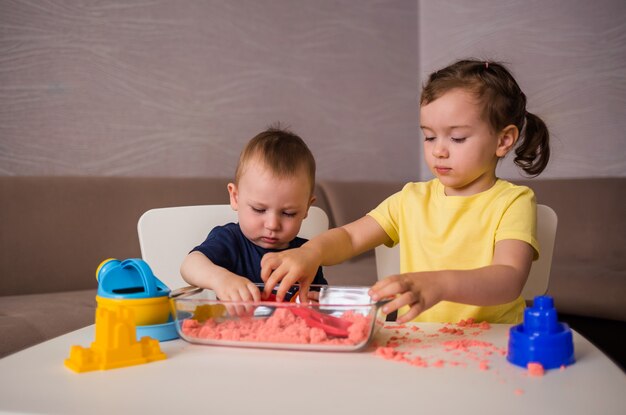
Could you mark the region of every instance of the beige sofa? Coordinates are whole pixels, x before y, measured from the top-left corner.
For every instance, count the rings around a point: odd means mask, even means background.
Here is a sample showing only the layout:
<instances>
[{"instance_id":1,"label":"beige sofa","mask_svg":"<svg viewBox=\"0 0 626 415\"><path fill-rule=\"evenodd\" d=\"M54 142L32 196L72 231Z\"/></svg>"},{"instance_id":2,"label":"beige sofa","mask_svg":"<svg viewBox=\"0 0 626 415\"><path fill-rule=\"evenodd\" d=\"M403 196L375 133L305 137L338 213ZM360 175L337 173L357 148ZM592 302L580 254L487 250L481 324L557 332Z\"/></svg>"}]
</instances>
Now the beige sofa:
<instances>
[{"instance_id":1,"label":"beige sofa","mask_svg":"<svg viewBox=\"0 0 626 415\"><path fill-rule=\"evenodd\" d=\"M100 262L108 257L125 258L141 257L135 225L142 212L152 208L183 205L227 203L226 179L67 177L6 177L0 177L0 349L0 357L66 332L93 323L96 285L95 270ZM601 346L625 349L623 342L612 338L611 330L626 328L626 219L624 215L626 178L613 179L552 180L524 182L535 190L539 202L551 206L560 217L548 294L554 296L557 307L563 316L587 324L600 333L582 332ZM316 204L328 213L332 226L342 225L363 215L386 197L402 187L402 183L320 181L316 188ZM324 269L329 283L337 285L371 285L376 279L375 260L371 252L342 264Z\"/></svg>"}]
</instances>

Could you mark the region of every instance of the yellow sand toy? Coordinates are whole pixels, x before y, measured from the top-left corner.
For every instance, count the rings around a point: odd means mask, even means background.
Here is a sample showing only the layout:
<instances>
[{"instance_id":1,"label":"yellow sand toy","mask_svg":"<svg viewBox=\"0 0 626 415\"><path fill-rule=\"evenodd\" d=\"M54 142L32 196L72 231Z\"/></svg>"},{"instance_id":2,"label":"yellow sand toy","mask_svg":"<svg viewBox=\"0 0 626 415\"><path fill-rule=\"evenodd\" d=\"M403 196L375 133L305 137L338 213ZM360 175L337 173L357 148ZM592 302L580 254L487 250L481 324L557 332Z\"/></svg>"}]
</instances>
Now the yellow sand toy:
<instances>
[{"instance_id":1,"label":"yellow sand toy","mask_svg":"<svg viewBox=\"0 0 626 415\"><path fill-rule=\"evenodd\" d=\"M159 341L146 336L137 342L135 318L131 309L119 305L116 310L100 307L96 311L96 330L95 339L90 348L85 348L75 345L71 347L69 358L64 361L65 365L76 372L85 372L95 370L104 370L151 362L152 361L165 359L166 355L160 351Z\"/></svg>"},{"instance_id":2,"label":"yellow sand toy","mask_svg":"<svg viewBox=\"0 0 626 415\"><path fill-rule=\"evenodd\" d=\"M96 275L99 285L96 299L98 304L95 321L96 329L95 340L88 349L80 346L72 346L69 358L65 360L65 366L77 372L84 372L94 370L103 370L145 363L166 358L165 354L160 351L159 340L164 341L179 337L171 320L168 296L170 292L169 288L154 276L149 266L142 259L128 259L124 261L109 259L102 262L97 268Z\"/></svg>"}]
</instances>

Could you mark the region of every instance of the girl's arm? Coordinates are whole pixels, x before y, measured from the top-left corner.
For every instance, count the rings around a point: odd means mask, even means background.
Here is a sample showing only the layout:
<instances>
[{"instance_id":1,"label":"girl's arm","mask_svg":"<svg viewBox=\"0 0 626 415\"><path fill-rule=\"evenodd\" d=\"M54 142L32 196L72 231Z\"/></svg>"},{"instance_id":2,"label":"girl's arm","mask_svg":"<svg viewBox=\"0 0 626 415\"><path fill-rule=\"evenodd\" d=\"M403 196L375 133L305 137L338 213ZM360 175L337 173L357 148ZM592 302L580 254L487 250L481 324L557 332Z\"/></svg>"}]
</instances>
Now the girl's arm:
<instances>
[{"instance_id":1,"label":"girl's arm","mask_svg":"<svg viewBox=\"0 0 626 415\"><path fill-rule=\"evenodd\" d=\"M258 287L251 281L244 277L235 274L222 267L215 264L202 253L195 251L187 255L182 264L180 271L184 280L191 285L203 288L214 290L220 300L235 301L261 301L261 296Z\"/></svg>"},{"instance_id":2,"label":"girl's arm","mask_svg":"<svg viewBox=\"0 0 626 415\"><path fill-rule=\"evenodd\" d=\"M319 266L335 265L386 242L390 241L389 237L375 220L367 215L355 221L339 228L331 229L315 237L298 248L275 253L268 253L263 256L261 263L262 268L261 277L265 283L264 296L270 295L276 284L280 283L276 296L280 301L292 285L298 282L300 286L300 301L306 301L310 284Z\"/></svg>"},{"instance_id":3,"label":"girl's arm","mask_svg":"<svg viewBox=\"0 0 626 415\"><path fill-rule=\"evenodd\" d=\"M409 273L390 276L376 283L370 290L370 295L375 302L382 298L397 296L394 300L383 307L383 312L390 313L404 306L409 306L409 311L396 320L401 323L411 320L424 311L441 301L448 301L481 306L497 305L513 301L520 295L529 273L533 255L533 248L527 243L517 240L504 240L496 243L493 260L490 266L468 270L447 270Z\"/></svg>"}]
</instances>

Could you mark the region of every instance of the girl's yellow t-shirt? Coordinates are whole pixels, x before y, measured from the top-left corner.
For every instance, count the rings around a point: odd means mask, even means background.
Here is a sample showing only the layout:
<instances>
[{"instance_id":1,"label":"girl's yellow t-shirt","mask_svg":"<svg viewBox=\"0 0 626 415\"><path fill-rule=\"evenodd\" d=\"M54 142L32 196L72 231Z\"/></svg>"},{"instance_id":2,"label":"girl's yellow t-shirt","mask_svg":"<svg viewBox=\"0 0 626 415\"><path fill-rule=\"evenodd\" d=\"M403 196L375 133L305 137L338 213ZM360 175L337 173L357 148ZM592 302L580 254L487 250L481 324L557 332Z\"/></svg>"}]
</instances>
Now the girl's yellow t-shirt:
<instances>
[{"instance_id":1,"label":"girl's yellow t-shirt","mask_svg":"<svg viewBox=\"0 0 626 415\"><path fill-rule=\"evenodd\" d=\"M427 182L407 183L400 192L389 197L368 214L378 222L395 244L400 243L400 273L450 269L463 270L483 267L491 264L496 242L508 239L525 241L533 247L537 260L539 250L536 234L536 203L533 191L529 188L498 179L492 188L472 196L445 196L444 187L437 178ZM518 323L522 321L525 302L521 296L512 302L495 306L477 306L443 301L422 313L412 321L433 322L456 322L467 318L494 323Z\"/></svg>"}]
</instances>

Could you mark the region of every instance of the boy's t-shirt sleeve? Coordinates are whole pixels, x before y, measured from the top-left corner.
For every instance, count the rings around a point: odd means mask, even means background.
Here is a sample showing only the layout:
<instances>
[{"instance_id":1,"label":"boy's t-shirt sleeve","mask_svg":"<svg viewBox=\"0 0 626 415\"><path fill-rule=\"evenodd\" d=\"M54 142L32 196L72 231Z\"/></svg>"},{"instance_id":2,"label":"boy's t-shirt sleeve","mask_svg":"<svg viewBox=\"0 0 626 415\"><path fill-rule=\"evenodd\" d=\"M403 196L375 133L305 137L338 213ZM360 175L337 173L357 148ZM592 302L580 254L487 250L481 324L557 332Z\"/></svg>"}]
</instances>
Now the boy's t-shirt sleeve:
<instances>
[{"instance_id":1,"label":"boy's t-shirt sleeve","mask_svg":"<svg viewBox=\"0 0 626 415\"><path fill-rule=\"evenodd\" d=\"M216 226L208 235L204 242L193 248L191 252L197 251L202 253L215 264L229 270L233 270L236 265L237 259L239 255L237 247L238 243L236 235L225 226Z\"/></svg>"}]
</instances>

